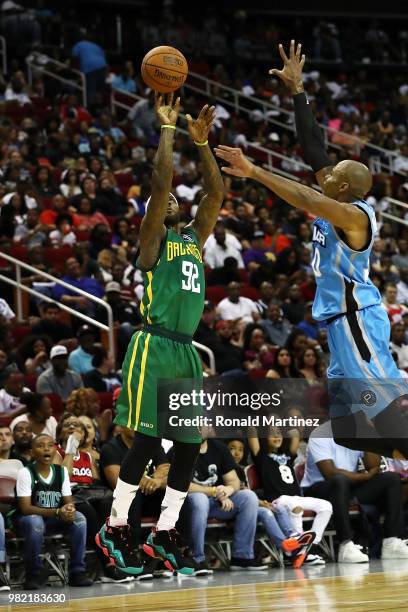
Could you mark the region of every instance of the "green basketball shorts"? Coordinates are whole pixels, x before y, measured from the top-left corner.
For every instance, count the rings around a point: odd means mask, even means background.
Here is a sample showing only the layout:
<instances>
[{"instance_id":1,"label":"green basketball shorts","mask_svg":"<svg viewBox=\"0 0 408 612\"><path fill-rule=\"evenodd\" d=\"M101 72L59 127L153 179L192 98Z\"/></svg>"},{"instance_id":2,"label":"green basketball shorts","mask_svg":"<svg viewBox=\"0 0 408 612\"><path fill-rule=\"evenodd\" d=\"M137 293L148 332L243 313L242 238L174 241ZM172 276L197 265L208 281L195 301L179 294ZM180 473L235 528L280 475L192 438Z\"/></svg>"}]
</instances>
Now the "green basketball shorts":
<instances>
[{"instance_id":1,"label":"green basketball shorts","mask_svg":"<svg viewBox=\"0 0 408 612\"><path fill-rule=\"evenodd\" d=\"M114 423L134 430L146 435L190 443L200 443L202 439L198 426L189 425L185 426L169 427L169 417L174 413L170 410L166 395L166 387L171 386L172 390L179 389L185 392L202 387L202 364L196 350L187 336L147 326L141 331L136 332L132 338L127 351L122 368L123 386L117 402ZM202 414L202 406L191 405L181 409L179 416L193 418Z\"/></svg>"}]
</instances>

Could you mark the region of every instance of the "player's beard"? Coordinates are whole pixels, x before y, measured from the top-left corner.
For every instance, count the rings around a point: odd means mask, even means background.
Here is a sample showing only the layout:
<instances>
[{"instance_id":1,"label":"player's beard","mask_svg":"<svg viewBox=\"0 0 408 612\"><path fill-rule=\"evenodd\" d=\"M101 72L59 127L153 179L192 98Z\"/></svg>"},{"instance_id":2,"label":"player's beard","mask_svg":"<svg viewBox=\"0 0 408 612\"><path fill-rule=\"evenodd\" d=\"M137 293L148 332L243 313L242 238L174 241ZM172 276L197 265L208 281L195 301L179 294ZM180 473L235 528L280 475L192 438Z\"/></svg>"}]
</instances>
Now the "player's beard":
<instances>
[{"instance_id":1,"label":"player's beard","mask_svg":"<svg viewBox=\"0 0 408 612\"><path fill-rule=\"evenodd\" d=\"M167 228L171 228L177 226L180 221L180 215L178 212L166 216L164 220L164 224Z\"/></svg>"}]
</instances>

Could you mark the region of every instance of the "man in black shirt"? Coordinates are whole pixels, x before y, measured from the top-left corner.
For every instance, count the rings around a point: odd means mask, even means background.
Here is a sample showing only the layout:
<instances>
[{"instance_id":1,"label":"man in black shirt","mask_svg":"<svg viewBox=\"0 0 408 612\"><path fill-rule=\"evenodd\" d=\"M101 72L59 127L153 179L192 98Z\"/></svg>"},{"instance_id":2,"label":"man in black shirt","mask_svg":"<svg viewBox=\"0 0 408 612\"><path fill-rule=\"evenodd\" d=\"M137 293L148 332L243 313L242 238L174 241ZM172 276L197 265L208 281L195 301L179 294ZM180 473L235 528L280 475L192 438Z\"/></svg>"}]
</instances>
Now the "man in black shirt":
<instances>
[{"instance_id":1,"label":"man in black shirt","mask_svg":"<svg viewBox=\"0 0 408 612\"><path fill-rule=\"evenodd\" d=\"M31 445L33 437L32 427L28 421L19 421L14 427L12 432L13 436L14 444L11 449L9 458L20 460L25 467L32 459Z\"/></svg>"},{"instance_id":2,"label":"man in black shirt","mask_svg":"<svg viewBox=\"0 0 408 612\"><path fill-rule=\"evenodd\" d=\"M186 507L191 525L191 540L193 552L193 557L197 565L196 574L209 572L204 553L205 535L208 518L216 518L222 520L229 520L234 519L234 534L232 547L231 570L251 569L268 569L254 560L253 546L256 530L258 507L258 499L254 492L247 489L240 490L240 482L235 467L235 463L227 447L222 442L212 439L205 439L202 443L196 465L193 480L190 486L186 502Z\"/></svg>"},{"instance_id":3,"label":"man in black shirt","mask_svg":"<svg viewBox=\"0 0 408 612\"><path fill-rule=\"evenodd\" d=\"M113 370L114 366L114 361L105 348L102 345L96 344L93 347L94 356L93 354L92 364L94 369L82 375L85 388L93 388L96 392L107 392L111 391L116 387L122 386L121 380Z\"/></svg>"},{"instance_id":4,"label":"man in black shirt","mask_svg":"<svg viewBox=\"0 0 408 612\"><path fill-rule=\"evenodd\" d=\"M59 318L61 310L57 304L55 304L46 302L39 307L42 312L41 321L32 327L32 335L45 335L50 337L54 344L57 344L59 341L75 337L75 335L71 328L60 321Z\"/></svg>"},{"instance_id":5,"label":"man in black shirt","mask_svg":"<svg viewBox=\"0 0 408 612\"><path fill-rule=\"evenodd\" d=\"M214 325L216 317L216 314L214 306L210 300L205 300L203 312L201 318L194 336L194 340L207 346L217 341L217 336L214 329Z\"/></svg>"},{"instance_id":6,"label":"man in black shirt","mask_svg":"<svg viewBox=\"0 0 408 612\"><path fill-rule=\"evenodd\" d=\"M214 352L217 373L227 375L244 375L243 365L244 357L242 349L231 344L232 328L231 322L227 321L218 321L215 326L215 328L217 339L212 343L208 343L208 345Z\"/></svg>"}]
</instances>

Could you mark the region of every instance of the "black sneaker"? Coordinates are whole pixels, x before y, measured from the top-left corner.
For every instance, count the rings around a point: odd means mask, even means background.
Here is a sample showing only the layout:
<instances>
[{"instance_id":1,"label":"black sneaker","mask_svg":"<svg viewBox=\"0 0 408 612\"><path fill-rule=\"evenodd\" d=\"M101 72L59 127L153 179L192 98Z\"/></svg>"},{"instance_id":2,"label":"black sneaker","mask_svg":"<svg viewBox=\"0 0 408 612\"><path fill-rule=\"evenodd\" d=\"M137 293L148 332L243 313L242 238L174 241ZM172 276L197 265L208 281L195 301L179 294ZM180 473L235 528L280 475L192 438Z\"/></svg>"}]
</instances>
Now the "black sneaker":
<instances>
[{"instance_id":1,"label":"black sneaker","mask_svg":"<svg viewBox=\"0 0 408 612\"><path fill-rule=\"evenodd\" d=\"M5 591L10 591L11 589L10 585L7 578L6 574L3 568L0 565L0 592Z\"/></svg>"},{"instance_id":2,"label":"black sneaker","mask_svg":"<svg viewBox=\"0 0 408 612\"><path fill-rule=\"evenodd\" d=\"M101 548L106 557L123 572L134 576L143 572L143 564L138 553L138 546L135 541L129 525L114 527L110 526L107 520L95 537L96 544Z\"/></svg>"},{"instance_id":3,"label":"black sneaker","mask_svg":"<svg viewBox=\"0 0 408 612\"><path fill-rule=\"evenodd\" d=\"M205 561L197 562L193 560L194 566L194 576L200 576L211 575L213 574L213 570L209 568L208 563Z\"/></svg>"},{"instance_id":4,"label":"black sneaker","mask_svg":"<svg viewBox=\"0 0 408 612\"><path fill-rule=\"evenodd\" d=\"M237 571L245 569L249 571L266 570L268 569L268 566L257 560L253 559L231 558L230 565L230 571Z\"/></svg>"},{"instance_id":5,"label":"black sneaker","mask_svg":"<svg viewBox=\"0 0 408 612\"><path fill-rule=\"evenodd\" d=\"M44 586L47 583L49 575L49 571L47 567L43 567L39 573L32 574L26 571L24 586L23 588L27 590L37 590Z\"/></svg>"},{"instance_id":6,"label":"black sneaker","mask_svg":"<svg viewBox=\"0 0 408 612\"><path fill-rule=\"evenodd\" d=\"M92 578L88 577L86 573L82 571L78 571L80 572L74 572L70 574L69 579L69 585L75 587L88 587L92 585L93 583Z\"/></svg>"},{"instance_id":7,"label":"black sneaker","mask_svg":"<svg viewBox=\"0 0 408 612\"><path fill-rule=\"evenodd\" d=\"M175 529L169 530L159 530L153 529L149 535L146 542L143 546L144 552L151 557L163 559L166 568L184 575L192 575L194 572L194 564L192 560L184 557L179 549L180 543L179 536Z\"/></svg>"},{"instance_id":8,"label":"black sneaker","mask_svg":"<svg viewBox=\"0 0 408 612\"><path fill-rule=\"evenodd\" d=\"M102 583L123 583L133 581L134 577L121 571L119 568L114 565L107 565L104 569L104 573L100 579Z\"/></svg>"}]
</instances>

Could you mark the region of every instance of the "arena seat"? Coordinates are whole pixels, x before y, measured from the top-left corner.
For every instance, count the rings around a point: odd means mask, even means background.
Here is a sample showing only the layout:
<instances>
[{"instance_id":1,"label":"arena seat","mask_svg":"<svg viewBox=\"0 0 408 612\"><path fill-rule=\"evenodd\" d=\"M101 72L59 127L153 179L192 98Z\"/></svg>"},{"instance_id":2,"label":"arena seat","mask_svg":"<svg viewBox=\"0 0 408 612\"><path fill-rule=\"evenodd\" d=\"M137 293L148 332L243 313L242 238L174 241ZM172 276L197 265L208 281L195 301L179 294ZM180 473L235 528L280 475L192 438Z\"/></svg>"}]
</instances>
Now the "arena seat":
<instances>
[{"instance_id":1,"label":"arena seat","mask_svg":"<svg viewBox=\"0 0 408 612\"><path fill-rule=\"evenodd\" d=\"M45 259L50 266L61 271L63 271L67 259L74 255L74 249L71 247L66 245L58 248L46 247L44 251L44 255Z\"/></svg>"},{"instance_id":2,"label":"arena seat","mask_svg":"<svg viewBox=\"0 0 408 612\"><path fill-rule=\"evenodd\" d=\"M258 473L254 464L251 464L245 467L245 473L250 489L253 490L260 489L261 487L261 482Z\"/></svg>"},{"instance_id":3,"label":"arena seat","mask_svg":"<svg viewBox=\"0 0 408 612\"><path fill-rule=\"evenodd\" d=\"M100 412L102 412L107 409L112 410L113 406L113 393L111 392L98 392L97 394L100 401Z\"/></svg>"},{"instance_id":4,"label":"arena seat","mask_svg":"<svg viewBox=\"0 0 408 612\"><path fill-rule=\"evenodd\" d=\"M27 336L31 334L32 328L28 326L17 326L12 329L12 333L16 344L18 346Z\"/></svg>"},{"instance_id":5,"label":"arena seat","mask_svg":"<svg viewBox=\"0 0 408 612\"><path fill-rule=\"evenodd\" d=\"M57 420L58 421L64 411L64 404L61 398L58 394L47 394L45 395L49 398L51 402L53 415Z\"/></svg>"},{"instance_id":6,"label":"arena seat","mask_svg":"<svg viewBox=\"0 0 408 612\"><path fill-rule=\"evenodd\" d=\"M24 384L33 392L37 391L36 390L36 384L38 377L39 376L35 373L31 373L33 374L26 374L24 377Z\"/></svg>"},{"instance_id":7,"label":"arena seat","mask_svg":"<svg viewBox=\"0 0 408 612\"><path fill-rule=\"evenodd\" d=\"M15 499L15 492L16 480L12 478L1 476L0 479L0 502L10 504L14 503Z\"/></svg>"},{"instance_id":8,"label":"arena seat","mask_svg":"<svg viewBox=\"0 0 408 612\"><path fill-rule=\"evenodd\" d=\"M250 370L248 374L250 379L254 380L258 379L263 378L265 377L268 371L268 370L260 368L256 368L251 370Z\"/></svg>"},{"instance_id":9,"label":"arena seat","mask_svg":"<svg viewBox=\"0 0 408 612\"><path fill-rule=\"evenodd\" d=\"M226 290L224 286L219 285L215 285L215 286L206 287L206 298L211 301L214 305L218 304L220 301L226 297Z\"/></svg>"},{"instance_id":10,"label":"arena seat","mask_svg":"<svg viewBox=\"0 0 408 612\"><path fill-rule=\"evenodd\" d=\"M241 296L244 297L248 298L254 301L256 301L259 299L260 295L259 289L256 289L258 288L247 285L243 286L241 292Z\"/></svg>"}]
</instances>

